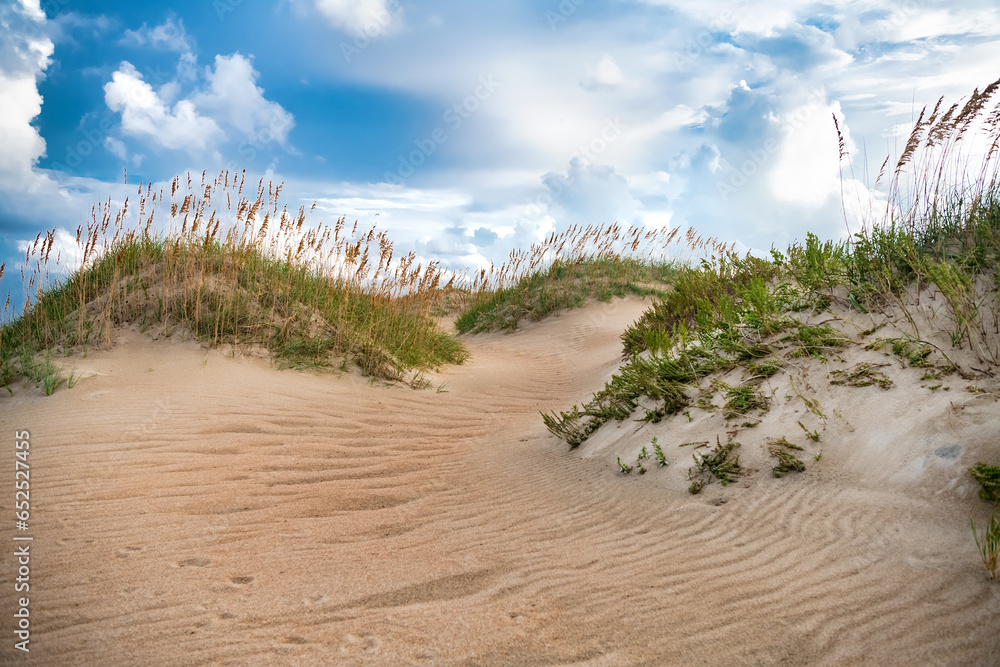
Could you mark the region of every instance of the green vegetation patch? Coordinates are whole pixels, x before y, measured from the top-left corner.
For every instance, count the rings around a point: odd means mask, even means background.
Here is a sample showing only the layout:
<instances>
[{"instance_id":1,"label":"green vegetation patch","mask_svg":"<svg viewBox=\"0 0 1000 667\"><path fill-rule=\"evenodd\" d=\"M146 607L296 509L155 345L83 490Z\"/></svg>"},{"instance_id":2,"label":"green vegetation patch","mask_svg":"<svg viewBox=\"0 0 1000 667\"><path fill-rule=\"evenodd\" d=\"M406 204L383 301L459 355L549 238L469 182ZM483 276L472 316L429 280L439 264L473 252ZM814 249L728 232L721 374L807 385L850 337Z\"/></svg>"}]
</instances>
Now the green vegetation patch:
<instances>
[{"instance_id":1,"label":"green vegetation patch","mask_svg":"<svg viewBox=\"0 0 1000 667\"><path fill-rule=\"evenodd\" d=\"M769 401L759 390L757 386L752 384L746 384L739 386L731 386L717 380L713 384L723 392L725 399L723 416L729 420L756 410L762 413L768 411Z\"/></svg>"},{"instance_id":2,"label":"green vegetation patch","mask_svg":"<svg viewBox=\"0 0 1000 667\"><path fill-rule=\"evenodd\" d=\"M784 364L780 360L774 359L768 359L757 362L749 362L747 365L747 371L753 376L766 378L771 377L783 368Z\"/></svg>"},{"instance_id":3,"label":"green vegetation patch","mask_svg":"<svg viewBox=\"0 0 1000 667\"><path fill-rule=\"evenodd\" d=\"M675 358L635 356L622 366L616 375L580 409L576 405L569 411L543 414L543 421L550 432L564 439L572 448L577 446L606 421L627 419L639 406L640 400L644 398L654 403L654 407L646 408L642 421L657 422L682 410L689 403L686 388L717 369L719 362L715 357L698 352L692 352Z\"/></svg>"},{"instance_id":4,"label":"green vegetation patch","mask_svg":"<svg viewBox=\"0 0 1000 667\"><path fill-rule=\"evenodd\" d=\"M839 370L830 373L832 385L838 385L854 387L865 387L875 385L887 390L894 385L893 381L876 368L884 365L865 363L859 363L849 369Z\"/></svg>"},{"instance_id":5,"label":"green vegetation patch","mask_svg":"<svg viewBox=\"0 0 1000 667\"><path fill-rule=\"evenodd\" d=\"M9 384L19 377L24 377L34 383L36 387L42 387L46 396L50 396L66 379L53 361L51 352L41 353L35 353L26 345L22 345L0 360L0 386L7 387L10 392ZM70 377L69 384L74 382Z\"/></svg>"},{"instance_id":6,"label":"green vegetation patch","mask_svg":"<svg viewBox=\"0 0 1000 667\"><path fill-rule=\"evenodd\" d=\"M642 296L664 296L671 278L676 270L673 264L668 262L655 263L620 257L598 257L556 262L547 269L522 277L515 285L480 293L456 320L456 328L459 333L474 333L497 330L514 330L522 320L537 321L557 311L579 307L589 298L605 301L631 294Z\"/></svg>"},{"instance_id":7,"label":"green vegetation patch","mask_svg":"<svg viewBox=\"0 0 1000 667\"><path fill-rule=\"evenodd\" d=\"M845 346L852 341L828 324L812 326L801 325L796 328L796 332L792 335L785 337L782 341L793 343L794 349L789 353L789 357L798 357L805 356L822 357L828 352Z\"/></svg>"},{"instance_id":8,"label":"green vegetation patch","mask_svg":"<svg viewBox=\"0 0 1000 667\"><path fill-rule=\"evenodd\" d=\"M734 451L741 446L738 442L732 442L722 445L717 438L717 446L704 455L696 451L692 456L696 465L689 470L688 479L692 481L688 492L695 494L701 491L703 487L714 479L718 479L723 486L735 482L743 471L739 463L739 455Z\"/></svg>"},{"instance_id":9,"label":"green vegetation patch","mask_svg":"<svg viewBox=\"0 0 1000 667\"><path fill-rule=\"evenodd\" d=\"M1000 518L995 508L981 536L976 526L974 519L970 518L971 526L977 547L991 580L996 580L1000 571Z\"/></svg>"},{"instance_id":10,"label":"green vegetation patch","mask_svg":"<svg viewBox=\"0 0 1000 667\"><path fill-rule=\"evenodd\" d=\"M296 216L278 206L280 188L250 187L226 172L214 182L175 179L169 193L140 189L138 222L131 227L125 210L113 211L110 203L94 208L92 220L79 230L83 267L58 281L51 280L49 260L56 235L41 236L27 252L30 281L39 288L19 315L5 320L0 328L0 382L6 387L20 376L38 380L50 394L60 380L46 354L54 349L67 354L99 344L110 344L112 327L135 325L143 332L156 324L166 336L183 329L211 346L227 344L239 348L264 347L277 367L327 368L335 358L354 361L366 374L396 380L405 372L462 362L468 355L461 342L444 332L430 315L434 305L453 289L436 262L418 265L413 254L393 260L391 242L382 233L353 231L342 218L333 228L305 226L305 209ZM151 219L165 208L184 225L166 236L156 234ZM288 250L280 250L268 233L268 228L288 242Z\"/></svg>"},{"instance_id":11,"label":"green vegetation patch","mask_svg":"<svg viewBox=\"0 0 1000 667\"><path fill-rule=\"evenodd\" d=\"M988 465L980 461L977 465L969 469L971 476L980 484L981 488L979 494L982 499L988 502L1000 502L1000 466L992 465Z\"/></svg>"},{"instance_id":12,"label":"green vegetation patch","mask_svg":"<svg viewBox=\"0 0 1000 667\"><path fill-rule=\"evenodd\" d=\"M769 439L768 444L768 450L772 456L778 458L778 465L772 468L772 473L774 477L779 478L788 472L801 472L805 470L805 466L803 462L795 456L794 451L803 451L803 448L787 441L784 437L779 439Z\"/></svg>"},{"instance_id":13,"label":"green vegetation patch","mask_svg":"<svg viewBox=\"0 0 1000 667\"><path fill-rule=\"evenodd\" d=\"M933 348L927 343L909 338L879 338L865 346L865 349L874 350L879 350L889 347L895 357L907 362L909 366L923 368L929 365L928 357L932 354Z\"/></svg>"}]
</instances>

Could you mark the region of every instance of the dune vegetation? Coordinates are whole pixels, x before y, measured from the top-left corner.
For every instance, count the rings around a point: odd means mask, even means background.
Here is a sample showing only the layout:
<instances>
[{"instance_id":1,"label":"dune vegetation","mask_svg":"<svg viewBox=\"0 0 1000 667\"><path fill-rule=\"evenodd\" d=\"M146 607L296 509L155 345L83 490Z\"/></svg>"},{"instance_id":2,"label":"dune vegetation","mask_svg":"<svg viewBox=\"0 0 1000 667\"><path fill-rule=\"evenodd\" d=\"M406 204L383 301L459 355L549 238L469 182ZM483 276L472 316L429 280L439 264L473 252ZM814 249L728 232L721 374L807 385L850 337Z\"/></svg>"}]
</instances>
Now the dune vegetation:
<instances>
[{"instance_id":1,"label":"dune vegetation","mask_svg":"<svg viewBox=\"0 0 1000 667\"><path fill-rule=\"evenodd\" d=\"M769 377L795 357L824 355L860 342L828 323L810 324L808 317L830 311L836 305L858 312L899 310L910 324L903 337L867 343L876 349L887 346L927 376L957 373L970 379L985 374L979 366L962 367L951 360L948 350L923 338L914 309L922 299L941 297L947 306L938 321L949 329L951 347L970 350L981 367L994 368L1000 363L998 287L1000 283L1000 188L997 153L1000 142L1000 105L980 119L999 82L974 93L962 108L956 104L943 111L941 99L928 116L924 109L892 174L884 220L867 225L845 242L822 241L813 234L782 252L772 248L770 258L724 253L715 261L677 268L671 289L622 335L624 363L619 372L583 406L543 417L550 431L576 447L605 422L630 418L642 402L648 404L641 419L656 422L693 404L702 379L743 366L753 381ZM979 120L989 142L980 171L968 179L960 143ZM843 373L838 381L860 386L881 381L871 367ZM886 171L888 158L879 173L880 182Z\"/></svg>"},{"instance_id":2,"label":"dune vegetation","mask_svg":"<svg viewBox=\"0 0 1000 667\"><path fill-rule=\"evenodd\" d=\"M541 416L550 432L577 448L608 422L630 420L653 423L682 414L690 423L692 409L723 414L714 449L693 452L694 466L689 469L690 493L698 493L714 479L728 485L741 474L738 434L761 425L772 398L760 388L775 375L786 374L785 393L794 394L824 427L828 417L808 387L797 387L792 376L805 360L819 360L831 385L888 389L894 384L880 368L890 365L870 357L876 351L919 376L920 386L933 392L958 377L974 397L997 392L980 390L978 382L991 383L1000 364L1000 184L997 159L1000 146L1000 104L986 108L1000 84L998 80L963 103L922 111L891 174L883 211L872 208L864 226L843 242L823 241L813 234L781 251L772 248L768 258L724 252L714 260L675 268L670 289L621 335L623 361L617 373L583 405ZM1000 554L1000 521L995 508L982 532L972 523L977 545L990 578L997 579ZM773 477L805 470L804 448L783 438L767 438L767 450L776 462ZM980 462L968 471L981 486L980 497L996 506L1000 466ZM979 167L971 171L962 141L975 134L986 142ZM869 359L847 367L845 351L852 347L869 352ZM798 422L808 440L818 442L822 435ZM862 331L856 326L862 314L876 324ZM618 457L615 462L622 473L630 473L634 467ZM888 157L880 169L876 185L887 175ZM709 441L680 444L706 448ZM740 382L728 385L722 378L735 376ZM841 160L846 157L841 136Z\"/></svg>"},{"instance_id":3,"label":"dune vegetation","mask_svg":"<svg viewBox=\"0 0 1000 667\"><path fill-rule=\"evenodd\" d=\"M511 329L586 302L630 295L650 298L650 308L622 334L622 362L616 374L585 403L541 416L549 432L577 448L609 421L658 422L696 410L719 413L732 429L710 441L681 443L694 449L689 491L696 494L714 480L729 485L742 475L736 435L759 424L773 400L759 387L803 360L842 361L844 350L855 348L888 355L936 390L948 377L961 377L976 394L976 380L993 377L1000 362L1000 104L989 107L1000 80L956 104L923 109L896 164L883 162L871 191L887 194L867 203L869 217L843 241L828 241L813 234L765 257L733 252L733 247L679 228L656 230L610 225L570 228L510 254L505 264L453 272L412 252L398 257L388 233L341 219L330 225L311 222L315 207L291 210L281 203L281 184L247 183L245 173L179 178L159 188L144 183L120 205L110 200L92 208L89 223L76 229L77 256L59 255L56 230L37 237L27 250L21 278L26 287L24 306L15 314L8 296L0 329L0 385L10 390L23 377L51 394L62 384L73 386L54 359L112 345L115 328L129 326L157 337L195 338L208 346L269 357L277 368L347 370L352 364L368 377L427 387L423 373L468 358L461 335ZM830 385L891 388L878 363L861 362L829 371ZM804 449L783 437L767 439L775 478L805 470ZM1000 524L995 514L976 540L991 576L997 576ZM987 501L997 503L998 466L981 463L971 470ZM843 324L850 314L881 315L883 323L853 334ZM799 391L789 377L789 387L812 413L826 419L806 390ZM645 472L646 447L634 466L616 459L621 473ZM982 151L974 169L964 148L973 135ZM659 468L669 463L660 444L653 438ZM821 433L798 422L808 440L819 441Z\"/></svg>"},{"instance_id":4,"label":"dune vegetation","mask_svg":"<svg viewBox=\"0 0 1000 667\"><path fill-rule=\"evenodd\" d=\"M448 364L460 364L468 355L460 340L442 328L439 317L457 314L459 333L515 328L521 319L537 319L562 308L578 306L591 297L605 300L627 294L662 295L679 257L670 247L706 252L721 250L719 243L677 230L650 230L613 225L577 228L551 234L526 250L515 249L504 264L474 271L449 272L434 260L420 261L413 252L397 257L387 232L338 220L332 226L310 222L313 209L292 211L280 203L281 187L262 181L248 186L244 175L224 172L214 179L177 178L161 189L139 184L134 205L128 197L119 207L110 200L92 209L89 223L76 229L77 258L57 255L56 230L38 235L26 252L22 279L26 286L25 306L15 317L8 294L0 337L0 387L23 377L43 387L47 396L66 381L53 358L111 344L114 327L131 326L159 337L192 336L207 345L266 355L280 368L345 369L352 363L370 377L426 386L422 372ZM62 271L73 259L79 267L67 275Z\"/></svg>"},{"instance_id":5,"label":"dune vegetation","mask_svg":"<svg viewBox=\"0 0 1000 667\"><path fill-rule=\"evenodd\" d=\"M53 280L50 271L68 258L52 257L56 231L38 237L26 253L28 300L21 314L4 325L0 342L3 385L22 375L37 380L35 357L84 351L95 345L109 345L115 326L133 325L165 335L189 334L212 346L227 344L244 349L265 347L279 367L320 367L330 365L333 355L354 360L368 375L397 379L407 369L461 362L465 354L459 343L436 328L428 315L434 294L451 288L437 263L417 264L412 254L393 262L391 244L383 233L349 227L343 217L332 227L305 227L306 209L293 214L279 204L280 188L261 182L249 190L242 175L223 174L213 181L174 178L169 194L139 185L137 212L127 198L119 208L110 201L93 209L88 226L77 228L76 243L81 247L80 268L61 280ZM163 216L170 221L165 232L156 225Z\"/></svg>"}]
</instances>

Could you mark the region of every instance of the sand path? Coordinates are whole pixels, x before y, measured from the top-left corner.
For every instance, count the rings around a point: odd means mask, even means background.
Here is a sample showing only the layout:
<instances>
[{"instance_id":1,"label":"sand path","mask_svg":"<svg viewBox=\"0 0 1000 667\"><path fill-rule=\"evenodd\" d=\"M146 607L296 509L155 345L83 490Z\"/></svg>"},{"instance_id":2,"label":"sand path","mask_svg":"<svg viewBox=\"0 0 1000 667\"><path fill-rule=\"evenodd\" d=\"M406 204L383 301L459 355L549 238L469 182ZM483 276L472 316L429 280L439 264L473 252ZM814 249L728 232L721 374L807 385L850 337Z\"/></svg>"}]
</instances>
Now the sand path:
<instances>
[{"instance_id":1,"label":"sand path","mask_svg":"<svg viewBox=\"0 0 1000 667\"><path fill-rule=\"evenodd\" d=\"M94 374L46 399L27 389L0 403L1 456L13 462L13 430L30 428L32 480L31 664L309 664L996 664L1000 657L1000 586L987 583L968 529L969 506L901 492L881 479L812 472L767 484L755 481L716 495L691 496L640 477L619 476L612 460L584 458L547 434L538 413L584 400L618 367L620 333L648 304L632 300L590 306L509 334L470 338L471 362L433 376L445 391L373 386L361 378L274 371L264 360L228 358L190 344L151 343L134 334L73 364ZM3 620L12 615L13 564L5 555L0 580ZM8 639L0 649L3 663L25 662ZM12 474L1 483L3 510L11 510Z\"/></svg>"}]
</instances>

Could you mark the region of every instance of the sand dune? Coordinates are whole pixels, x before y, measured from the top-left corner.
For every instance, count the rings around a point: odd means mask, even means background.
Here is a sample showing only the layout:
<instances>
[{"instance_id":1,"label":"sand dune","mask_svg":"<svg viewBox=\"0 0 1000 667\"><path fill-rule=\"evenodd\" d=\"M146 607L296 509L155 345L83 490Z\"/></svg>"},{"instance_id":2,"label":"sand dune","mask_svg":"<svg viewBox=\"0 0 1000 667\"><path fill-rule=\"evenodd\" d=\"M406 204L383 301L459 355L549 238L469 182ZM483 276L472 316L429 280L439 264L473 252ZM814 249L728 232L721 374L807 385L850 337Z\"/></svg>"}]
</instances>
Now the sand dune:
<instances>
[{"instance_id":1,"label":"sand dune","mask_svg":"<svg viewBox=\"0 0 1000 667\"><path fill-rule=\"evenodd\" d=\"M691 456L663 426L609 425L576 452L548 434L538 414L583 401L618 368L621 332L648 304L634 299L595 305L508 333L468 338L472 360L431 377L439 391L373 384L353 374L335 376L273 370L265 360L232 357L188 343L153 342L136 332L123 332L115 348L71 361L85 379L47 398L29 387L0 402L4 458L13 461L13 430L30 428L32 484L32 664L66 664L720 664L997 664L1000 654L1000 586L987 581L967 524L984 509L965 470L980 456L998 456L999 410L995 400L973 400L955 409L954 395L930 394L919 415L903 390L856 389L857 404L840 408L852 426L822 443L823 459L800 474L773 479L757 446L743 445L755 471L725 489L715 483L693 497L683 481ZM643 475L621 476L614 457L659 432L672 466ZM0 586L12 591L14 571L5 556ZM786 424L803 418L792 401L782 401ZM3 481L2 507L11 510L12 474ZM8 641L0 653L4 662L23 661ZM10 620L14 601L5 593L1 613Z\"/></svg>"}]
</instances>

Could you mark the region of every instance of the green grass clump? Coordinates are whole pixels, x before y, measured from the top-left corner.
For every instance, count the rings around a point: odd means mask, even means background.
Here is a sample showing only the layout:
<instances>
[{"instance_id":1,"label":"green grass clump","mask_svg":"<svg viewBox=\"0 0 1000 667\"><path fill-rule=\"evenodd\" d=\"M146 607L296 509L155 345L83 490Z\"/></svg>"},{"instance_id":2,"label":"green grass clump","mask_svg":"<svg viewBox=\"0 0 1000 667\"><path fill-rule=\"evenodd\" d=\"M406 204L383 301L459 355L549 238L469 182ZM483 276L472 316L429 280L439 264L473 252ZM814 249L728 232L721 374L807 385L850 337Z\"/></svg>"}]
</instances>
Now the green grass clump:
<instances>
[{"instance_id":1,"label":"green grass clump","mask_svg":"<svg viewBox=\"0 0 1000 667\"><path fill-rule=\"evenodd\" d=\"M906 362L911 367L923 368L930 365L928 359L933 352L933 348L927 343L909 338L900 337L896 338L879 338L864 347L870 350L880 350L888 347L894 357Z\"/></svg>"},{"instance_id":2,"label":"green grass clump","mask_svg":"<svg viewBox=\"0 0 1000 667\"><path fill-rule=\"evenodd\" d=\"M773 359L758 362L747 362L747 371L753 376L767 378L772 376L782 369L784 365L780 360Z\"/></svg>"},{"instance_id":3,"label":"green grass clump","mask_svg":"<svg viewBox=\"0 0 1000 667\"><path fill-rule=\"evenodd\" d=\"M803 451L803 448L787 441L785 438L768 440L768 449L770 454L778 459L778 465L772 468L772 473L774 477L779 478L788 472L801 472L805 470L805 466L803 462L794 455L793 451Z\"/></svg>"},{"instance_id":4,"label":"green grass clump","mask_svg":"<svg viewBox=\"0 0 1000 667\"><path fill-rule=\"evenodd\" d=\"M579 307L589 298L604 301L631 294L641 296L663 296L672 276L676 270L672 262L651 263L625 257L599 255L555 262L544 271L537 271L521 278L514 285L479 294L456 320L456 328L459 333L474 333L497 330L514 330L522 320L537 321L557 311Z\"/></svg>"},{"instance_id":5,"label":"green grass clump","mask_svg":"<svg viewBox=\"0 0 1000 667\"><path fill-rule=\"evenodd\" d=\"M725 398L723 415L727 420L735 418L754 410L766 412L770 404L767 399L754 384L745 384L741 386L731 386L717 380L713 384L723 391Z\"/></svg>"},{"instance_id":6,"label":"green grass clump","mask_svg":"<svg viewBox=\"0 0 1000 667\"><path fill-rule=\"evenodd\" d=\"M690 493L695 494L701 491L703 487L713 479L718 479L724 486L736 481L742 471L739 462L739 456L733 451L741 445L736 442L731 442L724 445L719 442L717 437L717 446L706 454L696 452L692 455L696 465L689 470L688 478L693 481L689 488Z\"/></svg>"},{"instance_id":7,"label":"green grass clump","mask_svg":"<svg viewBox=\"0 0 1000 667\"><path fill-rule=\"evenodd\" d=\"M818 430L810 431L801 421L797 421L798 425L802 428L805 433L806 437L815 442L820 442L821 436Z\"/></svg>"},{"instance_id":8,"label":"green grass clump","mask_svg":"<svg viewBox=\"0 0 1000 667\"><path fill-rule=\"evenodd\" d=\"M830 374L832 378L831 384L855 387L864 387L876 385L883 389L890 389L895 384L886 375L877 369L878 365L869 363L858 363L850 369L834 371Z\"/></svg>"},{"instance_id":9,"label":"green grass clump","mask_svg":"<svg viewBox=\"0 0 1000 667\"><path fill-rule=\"evenodd\" d=\"M982 499L988 502L1000 502L1000 466L992 465L988 465L980 461L977 465L969 469L970 474L982 487L979 494Z\"/></svg>"},{"instance_id":10,"label":"green grass clump","mask_svg":"<svg viewBox=\"0 0 1000 667\"><path fill-rule=\"evenodd\" d=\"M788 336L784 340L792 343L797 347L788 355L792 357L811 356L819 358L824 356L826 352L844 347L852 341L829 325L824 324L815 326L797 326L795 334Z\"/></svg>"},{"instance_id":11,"label":"green grass clump","mask_svg":"<svg viewBox=\"0 0 1000 667\"><path fill-rule=\"evenodd\" d=\"M543 422L548 430L554 435L564 440L573 448L581 444L603 423L580 411L578 407L574 405L570 411L548 414L542 413Z\"/></svg>"},{"instance_id":12,"label":"green grass clump","mask_svg":"<svg viewBox=\"0 0 1000 667\"><path fill-rule=\"evenodd\" d=\"M652 443L654 447L654 454L659 467L664 467L670 464L666 459L665 455L660 444L658 444L656 436L652 439Z\"/></svg>"},{"instance_id":13,"label":"green grass clump","mask_svg":"<svg viewBox=\"0 0 1000 667\"><path fill-rule=\"evenodd\" d=\"M990 578L996 580L1000 571L1000 518L994 509L981 537L974 520L970 519L972 529L976 544Z\"/></svg>"},{"instance_id":14,"label":"green grass clump","mask_svg":"<svg viewBox=\"0 0 1000 667\"><path fill-rule=\"evenodd\" d=\"M579 445L606 421L627 419L638 407L643 396L656 404L646 410L642 421L655 423L682 410L690 401L685 391L692 383L718 369L718 359L697 349L675 359L658 356L633 356L581 410L574 406L570 411L543 415L544 424L554 435L564 438L571 447Z\"/></svg>"},{"instance_id":15,"label":"green grass clump","mask_svg":"<svg viewBox=\"0 0 1000 667\"><path fill-rule=\"evenodd\" d=\"M623 463L620 459L618 456L617 460L617 464L621 473L625 474L629 474L633 471L634 467L630 465Z\"/></svg>"},{"instance_id":16,"label":"green grass clump","mask_svg":"<svg viewBox=\"0 0 1000 667\"><path fill-rule=\"evenodd\" d=\"M0 372L3 382L2 386L8 387L9 392L9 384L19 377L24 377L38 386L42 387L46 396L50 396L65 379L61 372L54 364L51 353L39 354L33 352L27 345L23 345L3 360Z\"/></svg>"}]
</instances>

